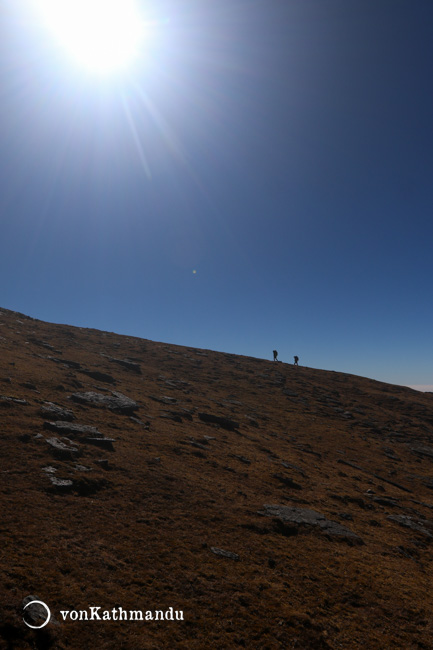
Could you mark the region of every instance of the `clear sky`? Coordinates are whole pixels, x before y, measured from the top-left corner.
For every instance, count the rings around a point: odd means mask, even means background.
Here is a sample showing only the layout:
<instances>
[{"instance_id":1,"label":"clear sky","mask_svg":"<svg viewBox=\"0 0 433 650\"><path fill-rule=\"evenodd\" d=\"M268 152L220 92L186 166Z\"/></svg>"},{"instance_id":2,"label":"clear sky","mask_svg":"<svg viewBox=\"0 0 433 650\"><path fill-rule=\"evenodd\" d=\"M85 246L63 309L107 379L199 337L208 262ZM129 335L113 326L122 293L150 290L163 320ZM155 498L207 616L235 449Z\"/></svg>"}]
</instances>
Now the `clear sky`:
<instances>
[{"instance_id":1,"label":"clear sky","mask_svg":"<svg viewBox=\"0 0 433 650\"><path fill-rule=\"evenodd\" d=\"M0 11L0 305L46 321L96 328L165 342L271 359L275 347L282 361L292 362L297 353L301 365L347 372L402 385L433 385L433 310L432 295L433 245L433 0L158 0L137 2L149 33L131 66L102 75L74 60L40 21L34 0L3 0Z\"/></svg>"}]
</instances>

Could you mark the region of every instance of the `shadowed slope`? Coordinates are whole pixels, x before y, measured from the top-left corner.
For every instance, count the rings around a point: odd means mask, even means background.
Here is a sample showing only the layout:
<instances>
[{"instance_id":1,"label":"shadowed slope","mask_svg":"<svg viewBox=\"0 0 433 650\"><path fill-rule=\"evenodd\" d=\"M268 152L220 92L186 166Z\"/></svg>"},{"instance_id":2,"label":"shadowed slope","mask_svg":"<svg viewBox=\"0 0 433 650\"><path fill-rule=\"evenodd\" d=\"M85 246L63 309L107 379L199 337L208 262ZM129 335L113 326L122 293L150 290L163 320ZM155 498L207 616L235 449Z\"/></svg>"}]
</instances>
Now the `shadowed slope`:
<instances>
[{"instance_id":1,"label":"shadowed slope","mask_svg":"<svg viewBox=\"0 0 433 650\"><path fill-rule=\"evenodd\" d=\"M429 648L433 639L431 578L433 525L433 397L408 389L350 375L165 344L93 330L46 323L0 309L0 451L1 455L0 490L2 525L0 620L0 647L82 649L87 647L141 649L166 648ZM93 605L105 609L183 611L184 621L62 621L61 610L86 610ZM55 620L38 632L22 623L22 599L31 594L48 604Z\"/></svg>"}]
</instances>

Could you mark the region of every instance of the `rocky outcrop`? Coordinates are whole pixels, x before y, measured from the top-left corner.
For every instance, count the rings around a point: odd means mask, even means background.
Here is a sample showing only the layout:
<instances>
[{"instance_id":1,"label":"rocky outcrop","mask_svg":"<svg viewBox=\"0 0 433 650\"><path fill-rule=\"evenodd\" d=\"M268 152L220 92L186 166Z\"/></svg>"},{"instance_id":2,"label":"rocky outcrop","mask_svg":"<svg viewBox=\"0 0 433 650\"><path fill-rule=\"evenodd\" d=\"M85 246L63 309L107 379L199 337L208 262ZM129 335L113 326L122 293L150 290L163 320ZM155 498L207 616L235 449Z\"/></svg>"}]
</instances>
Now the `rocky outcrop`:
<instances>
[{"instance_id":1,"label":"rocky outcrop","mask_svg":"<svg viewBox=\"0 0 433 650\"><path fill-rule=\"evenodd\" d=\"M339 539L353 545L358 545L363 544L363 540L349 529L339 523L329 520L322 514L313 510L280 505L264 505L264 511L259 511L258 514L274 518L280 531L287 536L295 535L310 528L318 529L328 537L334 539Z\"/></svg>"},{"instance_id":2,"label":"rocky outcrop","mask_svg":"<svg viewBox=\"0 0 433 650\"><path fill-rule=\"evenodd\" d=\"M133 400L118 392L113 391L110 396L95 392L88 391L90 392L79 393L75 393L70 396L71 400L78 403L98 407L104 407L121 414L130 415L134 413L140 406Z\"/></svg>"},{"instance_id":3,"label":"rocky outcrop","mask_svg":"<svg viewBox=\"0 0 433 650\"><path fill-rule=\"evenodd\" d=\"M59 406L51 402L47 402L40 408L40 414L45 417L54 417L58 420L65 421L74 421L75 417L74 413L70 410Z\"/></svg>"},{"instance_id":4,"label":"rocky outcrop","mask_svg":"<svg viewBox=\"0 0 433 650\"><path fill-rule=\"evenodd\" d=\"M79 437L86 436L102 437L103 434L100 433L96 427L60 421L52 422L44 422L44 429L55 432Z\"/></svg>"},{"instance_id":5,"label":"rocky outcrop","mask_svg":"<svg viewBox=\"0 0 433 650\"><path fill-rule=\"evenodd\" d=\"M55 437L53 437L46 440L56 458L69 460L79 455L80 451L77 447L72 445L71 441L65 440L62 441Z\"/></svg>"},{"instance_id":6,"label":"rocky outcrop","mask_svg":"<svg viewBox=\"0 0 433 650\"><path fill-rule=\"evenodd\" d=\"M404 527L409 528L413 530L422 534L429 539L433 539L433 522L428 522L423 520L421 521L410 516L402 515L389 515L387 519Z\"/></svg>"}]
</instances>

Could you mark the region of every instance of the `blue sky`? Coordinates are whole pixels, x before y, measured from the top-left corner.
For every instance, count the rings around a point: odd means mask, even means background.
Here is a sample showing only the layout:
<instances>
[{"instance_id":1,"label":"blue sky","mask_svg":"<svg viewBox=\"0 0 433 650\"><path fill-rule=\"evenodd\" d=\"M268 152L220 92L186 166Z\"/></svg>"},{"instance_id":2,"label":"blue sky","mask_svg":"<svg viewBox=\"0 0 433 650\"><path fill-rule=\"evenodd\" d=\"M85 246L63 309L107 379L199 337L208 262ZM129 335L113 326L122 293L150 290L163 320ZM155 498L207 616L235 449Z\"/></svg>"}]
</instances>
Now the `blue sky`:
<instances>
[{"instance_id":1,"label":"blue sky","mask_svg":"<svg viewBox=\"0 0 433 650\"><path fill-rule=\"evenodd\" d=\"M153 27L153 39L129 69L100 77L77 65L42 28L28 0L4 0L0 16L0 278L0 305L44 320L117 332L160 341L271 359L275 347L281 360L291 362L296 353L302 365L352 373L402 385L433 385L432 308L433 162L433 3L429 0L244 0L139 2L143 15Z\"/></svg>"}]
</instances>

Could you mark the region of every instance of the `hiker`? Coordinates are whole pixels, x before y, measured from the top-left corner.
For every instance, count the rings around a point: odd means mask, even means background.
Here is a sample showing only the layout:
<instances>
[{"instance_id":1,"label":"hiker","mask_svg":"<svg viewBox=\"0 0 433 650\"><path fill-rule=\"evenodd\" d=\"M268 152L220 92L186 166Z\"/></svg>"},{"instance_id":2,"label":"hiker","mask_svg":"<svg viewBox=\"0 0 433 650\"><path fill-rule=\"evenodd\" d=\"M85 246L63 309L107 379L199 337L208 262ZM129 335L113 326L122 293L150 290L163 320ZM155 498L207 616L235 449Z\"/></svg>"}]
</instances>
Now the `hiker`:
<instances>
[{"instance_id":1,"label":"hiker","mask_svg":"<svg viewBox=\"0 0 433 650\"><path fill-rule=\"evenodd\" d=\"M277 358L278 354L277 350L273 350L273 360L276 361L277 361Z\"/></svg>"},{"instance_id":2,"label":"hiker","mask_svg":"<svg viewBox=\"0 0 433 650\"><path fill-rule=\"evenodd\" d=\"M294 365L297 366L298 366L299 357L295 355L294 358Z\"/></svg>"}]
</instances>

